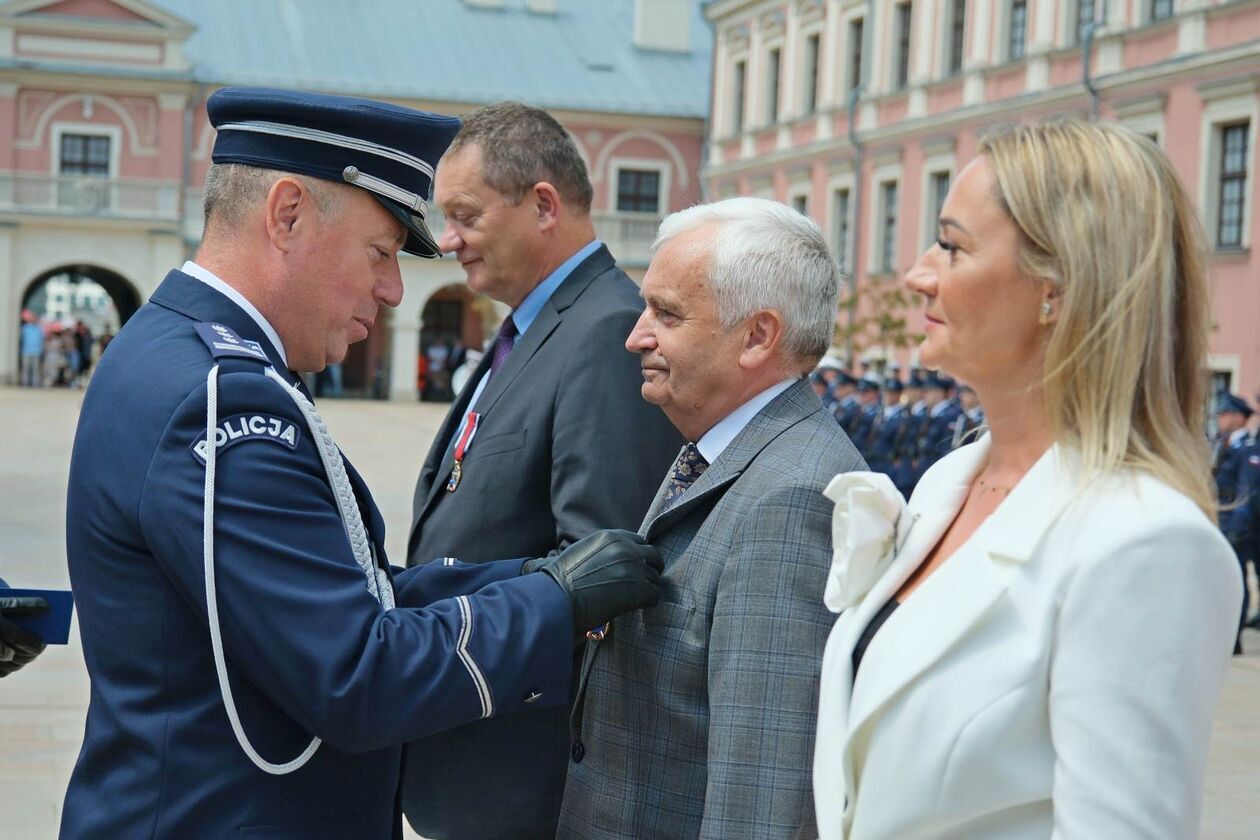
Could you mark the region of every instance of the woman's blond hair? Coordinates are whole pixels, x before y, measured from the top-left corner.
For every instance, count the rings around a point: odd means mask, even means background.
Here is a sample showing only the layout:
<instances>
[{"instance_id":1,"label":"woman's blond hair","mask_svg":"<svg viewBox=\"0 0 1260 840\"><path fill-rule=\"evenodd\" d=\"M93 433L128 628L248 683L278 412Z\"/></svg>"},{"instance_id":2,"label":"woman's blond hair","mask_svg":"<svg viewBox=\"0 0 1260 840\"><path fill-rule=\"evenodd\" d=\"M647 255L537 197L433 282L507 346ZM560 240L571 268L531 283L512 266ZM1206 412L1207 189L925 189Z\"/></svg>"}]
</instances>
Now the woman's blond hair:
<instances>
[{"instance_id":1,"label":"woman's blond hair","mask_svg":"<svg viewBox=\"0 0 1260 840\"><path fill-rule=\"evenodd\" d=\"M1208 445L1204 432L1208 393L1206 365L1211 318L1206 249L1196 210L1168 158L1152 141L1122 126L1066 120L1001 128L983 138L979 148L995 176L1000 199L1022 233L1019 262L1026 275L1051 281L1061 294L1057 320L1047 340L1043 389L1052 438L1079 451L1086 477L1125 467L1145 471L1190 497L1213 520L1216 514Z\"/></svg>"}]
</instances>

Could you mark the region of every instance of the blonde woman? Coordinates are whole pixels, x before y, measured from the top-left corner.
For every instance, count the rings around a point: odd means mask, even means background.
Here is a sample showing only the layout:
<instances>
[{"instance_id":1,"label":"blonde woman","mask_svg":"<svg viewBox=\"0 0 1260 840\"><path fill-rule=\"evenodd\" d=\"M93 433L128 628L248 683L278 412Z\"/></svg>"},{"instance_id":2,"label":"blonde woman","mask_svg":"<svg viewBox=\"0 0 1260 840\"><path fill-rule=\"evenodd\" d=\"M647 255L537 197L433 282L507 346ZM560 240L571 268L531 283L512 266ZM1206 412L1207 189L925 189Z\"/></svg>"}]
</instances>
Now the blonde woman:
<instances>
[{"instance_id":1,"label":"blonde woman","mask_svg":"<svg viewBox=\"0 0 1260 840\"><path fill-rule=\"evenodd\" d=\"M1209 291L1195 210L1167 159L1153 143L1123 128L1069 121L1005 129L988 137L954 184L941 211L940 238L907 274L906 284L927 300L922 362L972 384L987 416L988 434L946 457L924 475L907 507L883 476L851 473L833 480L835 560L824 599L839 614L824 655L814 782L822 838L1189 838L1197 833L1211 722L1232 645L1241 595L1236 560L1217 528L1204 434Z\"/></svg>"}]
</instances>

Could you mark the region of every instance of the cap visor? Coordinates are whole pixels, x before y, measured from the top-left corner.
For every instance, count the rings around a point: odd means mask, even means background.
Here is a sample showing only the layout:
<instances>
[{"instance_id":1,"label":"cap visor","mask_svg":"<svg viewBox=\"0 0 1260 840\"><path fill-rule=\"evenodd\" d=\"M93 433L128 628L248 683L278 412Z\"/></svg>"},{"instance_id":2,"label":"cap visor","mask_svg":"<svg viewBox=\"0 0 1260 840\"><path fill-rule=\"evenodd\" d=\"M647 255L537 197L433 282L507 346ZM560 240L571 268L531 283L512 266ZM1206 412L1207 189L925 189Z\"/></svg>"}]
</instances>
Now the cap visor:
<instances>
[{"instance_id":1,"label":"cap visor","mask_svg":"<svg viewBox=\"0 0 1260 840\"><path fill-rule=\"evenodd\" d=\"M369 191L369 193L405 227L409 234L401 250L414 255L429 259L435 259L441 257L441 252L422 218L391 199Z\"/></svg>"}]
</instances>

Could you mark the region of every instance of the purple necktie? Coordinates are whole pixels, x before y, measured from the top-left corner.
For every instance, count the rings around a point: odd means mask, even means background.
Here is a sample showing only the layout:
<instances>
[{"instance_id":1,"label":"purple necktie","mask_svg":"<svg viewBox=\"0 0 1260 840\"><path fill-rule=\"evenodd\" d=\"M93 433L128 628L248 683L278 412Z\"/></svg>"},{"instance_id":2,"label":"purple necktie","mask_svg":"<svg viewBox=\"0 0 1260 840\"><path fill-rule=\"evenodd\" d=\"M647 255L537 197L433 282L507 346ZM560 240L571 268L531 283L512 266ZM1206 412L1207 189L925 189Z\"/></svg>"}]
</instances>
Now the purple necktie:
<instances>
[{"instance_id":1,"label":"purple necktie","mask_svg":"<svg viewBox=\"0 0 1260 840\"><path fill-rule=\"evenodd\" d=\"M492 361L489 375L493 376L503 365L514 346L517 330L513 319L510 314L503 322L496 336L492 350Z\"/></svg>"}]
</instances>

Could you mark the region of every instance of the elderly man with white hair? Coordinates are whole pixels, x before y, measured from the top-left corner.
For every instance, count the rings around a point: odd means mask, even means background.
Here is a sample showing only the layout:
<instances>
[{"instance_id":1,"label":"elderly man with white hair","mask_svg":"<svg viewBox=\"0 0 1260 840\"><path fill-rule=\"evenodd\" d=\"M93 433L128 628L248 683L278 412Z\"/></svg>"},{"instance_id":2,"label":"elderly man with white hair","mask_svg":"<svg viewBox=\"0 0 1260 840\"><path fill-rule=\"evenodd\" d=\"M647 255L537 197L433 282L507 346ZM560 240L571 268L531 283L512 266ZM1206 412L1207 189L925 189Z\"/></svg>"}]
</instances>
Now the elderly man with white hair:
<instances>
[{"instance_id":1,"label":"elderly man with white hair","mask_svg":"<svg viewBox=\"0 0 1260 840\"><path fill-rule=\"evenodd\" d=\"M642 358L644 400L658 405L687 440L639 530L665 557L662 598L656 607L626 615L589 634L572 725L571 759L558 836L564 838L744 838L817 836L810 777L821 657L832 620L820 601L831 562L831 507L821 492L836 473L866 466L806 378L830 345L842 278L815 223L784 205L754 198L735 198L674 213L662 223L642 291L647 306L625 346Z\"/></svg>"}]
</instances>

